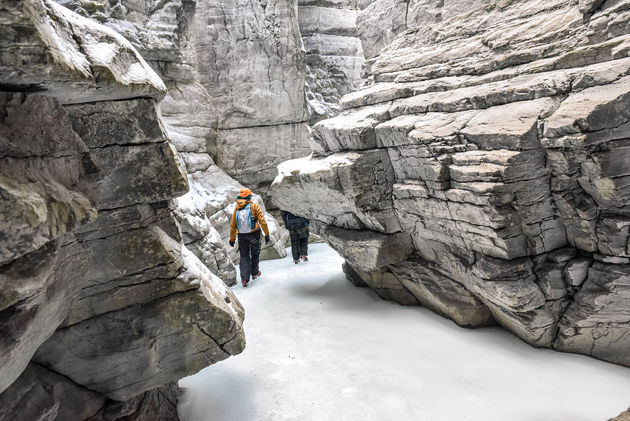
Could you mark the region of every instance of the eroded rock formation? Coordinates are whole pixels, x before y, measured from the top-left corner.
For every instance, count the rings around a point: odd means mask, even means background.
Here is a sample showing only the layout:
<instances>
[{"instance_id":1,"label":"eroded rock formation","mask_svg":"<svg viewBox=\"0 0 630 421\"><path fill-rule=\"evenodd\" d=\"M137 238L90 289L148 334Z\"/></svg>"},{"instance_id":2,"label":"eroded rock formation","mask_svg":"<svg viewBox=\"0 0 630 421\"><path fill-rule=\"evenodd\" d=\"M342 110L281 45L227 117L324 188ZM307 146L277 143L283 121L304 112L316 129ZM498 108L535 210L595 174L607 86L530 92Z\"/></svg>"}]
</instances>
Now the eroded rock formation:
<instances>
[{"instance_id":1,"label":"eroded rock formation","mask_svg":"<svg viewBox=\"0 0 630 421\"><path fill-rule=\"evenodd\" d=\"M311 116L309 122L313 124L323 119L336 116L339 111L339 101L341 96L354 91L361 83L361 70L364 58L356 22L358 14L357 0L300 0L298 9L299 25L306 54L308 69L306 80L306 98Z\"/></svg>"},{"instance_id":2,"label":"eroded rock formation","mask_svg":"<svg viewBox=\"0 0 630 421\"><path fill-rule=\"evenodd\" d=\"M125 38L48 0L8 1L2 2L0 96L0 305L0 419L165 419L175 414L176 380L241 351L245 344L242 326L244 309L224 283L184 246L172 198L185 194L189 188L187 177L169 138L156 103L167 93L164 84Z\"/></svg>"},{"instance_id":3,"label":"eroded rock formation","mask_svg":"<svg viewBox=\"0 0 630 421\"><path fill-rule=\"evenodd\" d=\"M466 327L498 323L532 345L585 354L630 367L630 335L630 240L630 149L628 125L630 118L630 1L585 2L532 0L520 2L502 1L471 11L472 2L439 2L443 16L414 24L409 11L417 4L414 16L437 16L431 2L405 2L405 18L391 35L401 32L390 45L367 37L362 44L370 60L367 73L374 85L342 98L342 114L316 124L311 148L316 156L283 163L271 191L276 204L320 223L322 236L346 258L346 274L356 284L366 283L383 297L405 304L422 304ZM386 13L385 1L376 1L361 13L376 20L372 6ZM450 3L458 16L448 20L446 12ZM359 31L372 33L359 16Z\"/></svg>"},{"instance_id":4,"label":"eroded rock formation","mask_svg":"<svg viewBox=\"0 0 630 421\"><path fill-rule=\"evenodd\" d=\"M287 159L308 155L308 129L304 90L306 64L298 26L296 2L247 3L232 1L180 1L135 3L127 2L69 0L63 4L77 12L101 22L125 36L164 80L168 91L160 106L167 130L186 167L191 191L177 200L177 216L181 224L185 244L206 265L229 285L234 284L237 275L230 259L238 259L236 251L227 245L228 220L236 194L243 184L253 189L260 203L276 173L276 165ZM263 249L262 258L286 256L284 246L286 235L272 216L267 214L271 230L272 243Z\"/></svg>"}]
</instances>

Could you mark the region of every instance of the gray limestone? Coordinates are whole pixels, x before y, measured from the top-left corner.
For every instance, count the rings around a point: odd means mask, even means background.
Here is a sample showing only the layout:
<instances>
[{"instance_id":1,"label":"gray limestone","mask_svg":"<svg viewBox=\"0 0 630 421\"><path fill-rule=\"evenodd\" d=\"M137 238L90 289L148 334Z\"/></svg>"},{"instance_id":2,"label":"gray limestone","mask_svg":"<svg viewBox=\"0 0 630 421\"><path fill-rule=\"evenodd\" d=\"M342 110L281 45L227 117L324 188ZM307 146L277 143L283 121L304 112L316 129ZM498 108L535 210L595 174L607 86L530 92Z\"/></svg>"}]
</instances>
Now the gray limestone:
<instances>
[{"instance_id":1,"label":"gray limestone","mask_svg":"<svg viewBox=\"0 0 630 421\"><path fill-rule=\"evenodd\" d=\"M494 321L532 345L590 355L628 366L627 351L630 328L626 315L630 302L627 293L630 200L629 139L630 3L624 1L493 2L376 0L359 2L358 30L367 59L363 70L368 86L341 99L341 114L315 125L311 157L283 163L271 189L274 200L325 226L322 232L345 232L327 239L345 257L351 282L372 287L380 296L407 305L417 302L465 326L481 326ZM390 256L399 249L382 241L378 253L366 244L362 261L351 245L362 237L376 234L410 236L413 247L404 261L378 261L368 256ZM369 156L379 156L379 165L388 168L386 182L361 162ZM376 192L385 200L370 200L371 206L358 206L357 191ZM364 174L348 183L340 174L346 169ZM382 212L392 210L396 220L385 223Z\"/></svg>"},{"instance_id":2,"label":"gray limestone","mask_svg":"<svg viewBox=\"0 0 630 421\"><path fill-rule=\"evenodd\" d=\"M318 233L354 268L366 273L382 267L402 262L408 259L412 252L412 245L410 237L406 234L401 233L389 235L367 231L345 230L333 227L329 227Z\"/></svg>"},{"instance_id":3,"label":"gray limestone","mask_svg":"<svg viewBox=\"0 0 630 421\"><path fill-rule=\"evenodd\" d=\"M332 2L327 2L304 0L298 0L298 23L306 53L307 71L305 88L306 92L306 104L310 115L309 122L314 123L323 119L335 116L339 111L338 104L341 96L354 91L361 83L360 73L363 62L363 51L357 30L357 19L358 13L356 2L347 0Z\"/></svg>"},{"instance_id":4,"label":"gray limestone","mask_svg":"<svg viewBox=\"0 0 630 421\"><path fill-rule=\"evenodd\" d=\"M0 49L2 56L0 67L0 85L10 87L27 86L29 90L44 90L64 103L69 103L140 97L162 98L166 92L165 85L128 41L117 32L75 14L52 1L22 1L10 0L2 3L6 12L1 25Z\"/></svg>"},{"instance_id":5,"label":"gray limestone","mask_svg":"<svg viewBox=\"0 0 630 421\"><path fill-rule=\"evenodd\" d=\"M379 52L393 42L397 35L409 29L418 28L426 28L433 24L453 18L481 7L491 2L487 0L478 1L462 0L365 0L360 2L362 7L358 17L357 24L365 56L369 59L378 56Z\"/></svg>"},{"instance_id":6,"label":"gray limestone","mask_svg":"<svg viewBox=\"0 0 630 421\"><path fill-rule=\"evenodd\" d=\"M239 352L245 347L242 306L225 284L185 247L172 199L190 191L184 162L176 153L156 101L165 96L164 84L127 40L109 29L46 0L30 0L5 4L11 11L2 22L3 37L0 46L3 56L2 88L12 91L0 93L0 236L3 245L0 249L0 337L0 384L1 418L44 419L165 419L176 415L174 381ZM188 164L197 169L207 169L206 160L189 155ZM21 56L28 65L15 66ZM228 258L217 255L223 264Z\"/></svg>"}]
</instances>

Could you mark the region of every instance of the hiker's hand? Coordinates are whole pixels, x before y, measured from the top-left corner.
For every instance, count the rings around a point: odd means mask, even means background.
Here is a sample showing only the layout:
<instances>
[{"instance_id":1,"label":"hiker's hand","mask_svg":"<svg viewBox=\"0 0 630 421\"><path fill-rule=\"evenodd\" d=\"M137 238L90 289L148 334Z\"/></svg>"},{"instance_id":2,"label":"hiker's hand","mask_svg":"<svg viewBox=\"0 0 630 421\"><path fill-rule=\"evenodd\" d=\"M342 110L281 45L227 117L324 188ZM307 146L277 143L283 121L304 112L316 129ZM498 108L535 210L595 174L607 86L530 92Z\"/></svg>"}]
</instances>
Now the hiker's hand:
<instances>
[{"instance_id":1,"label":"hiker's hand","mask_svg":"<svg viewBox=\"0 0 630 421\"><path fill-rule=\"evenodd\" d=\"M230 246L233 247L234 247L235 243L234 241L229 241Z\"/></svg>"},{"instance_id":2,"label":"hiker's hand","mask_svg":"<svg viewBox=\"0 0 630 421\"><path fill-rule=\"evenodd\" d=\"M267 234L267 236L265 236L265 244L269 244L270 240L270 238Z\"/></svg>"}]
</instances>

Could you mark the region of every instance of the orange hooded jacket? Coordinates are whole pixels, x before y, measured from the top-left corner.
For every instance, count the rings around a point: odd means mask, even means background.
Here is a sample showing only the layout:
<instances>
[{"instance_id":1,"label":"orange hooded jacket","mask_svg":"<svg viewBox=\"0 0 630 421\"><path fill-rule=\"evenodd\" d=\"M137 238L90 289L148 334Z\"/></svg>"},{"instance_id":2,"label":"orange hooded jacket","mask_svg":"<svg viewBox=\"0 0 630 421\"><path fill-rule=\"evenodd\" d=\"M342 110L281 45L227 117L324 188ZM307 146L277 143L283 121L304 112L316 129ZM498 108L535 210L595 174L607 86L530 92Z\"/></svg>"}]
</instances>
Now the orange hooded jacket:
<instances>
[{"instance_id":1,"label":"orange hooded jacket","mask_svg":"<svg viewBox=\"0 0 630 421\"><path fill-rule=\"evenodd\" d=\"M251 211L256 220L256 223L252 231L253 232L257 231L262 227L265 236L269 236L268 226L264 217L264 213L258 204L250 202L252 200L238 199L236 202L236 206L231 218L230 225L230 242L234 242L236 238L237 231L236 211L243 208L248 204L251 203Z\"/></svg>"}]
</instances>

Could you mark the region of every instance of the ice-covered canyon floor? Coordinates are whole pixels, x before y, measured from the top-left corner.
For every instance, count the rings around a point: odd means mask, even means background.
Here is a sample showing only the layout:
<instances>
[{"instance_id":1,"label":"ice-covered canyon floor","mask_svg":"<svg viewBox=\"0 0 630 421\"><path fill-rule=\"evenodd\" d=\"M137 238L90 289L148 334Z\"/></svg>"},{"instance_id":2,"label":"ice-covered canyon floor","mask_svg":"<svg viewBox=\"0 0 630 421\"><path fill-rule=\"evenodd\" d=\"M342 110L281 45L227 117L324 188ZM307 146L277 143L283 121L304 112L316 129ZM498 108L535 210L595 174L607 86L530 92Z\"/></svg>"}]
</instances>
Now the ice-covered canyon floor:
<instances>
[{"instance_id":1,"label":"ice-covered canyon floor","mask_svg":"<svg viewBox=\"0 0 630 421\"><path fill-rule=\"evenodd\" d=\"M184 391L178 412L183 421L326 421L330 420L397 421L604 421L627 409L630 399L630 369L586 357L533 348L499 328L466 330L424 308L402 306L380 300L368 289L356 288L346 281L341 269L342 259L325 244L310 246L309 263L294 265L290 258L260 263L263 277L246 288L233 288L246 310L245 328L248 344L243 354L219 363L179 382Z\"/></svg>"}]
</instances>

